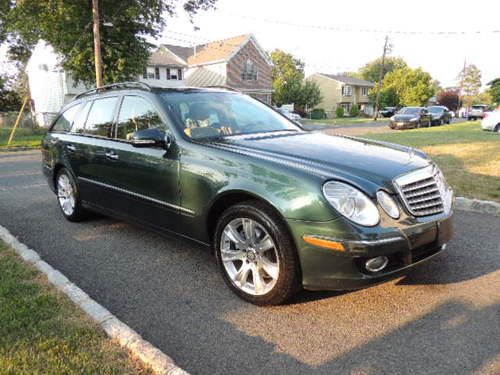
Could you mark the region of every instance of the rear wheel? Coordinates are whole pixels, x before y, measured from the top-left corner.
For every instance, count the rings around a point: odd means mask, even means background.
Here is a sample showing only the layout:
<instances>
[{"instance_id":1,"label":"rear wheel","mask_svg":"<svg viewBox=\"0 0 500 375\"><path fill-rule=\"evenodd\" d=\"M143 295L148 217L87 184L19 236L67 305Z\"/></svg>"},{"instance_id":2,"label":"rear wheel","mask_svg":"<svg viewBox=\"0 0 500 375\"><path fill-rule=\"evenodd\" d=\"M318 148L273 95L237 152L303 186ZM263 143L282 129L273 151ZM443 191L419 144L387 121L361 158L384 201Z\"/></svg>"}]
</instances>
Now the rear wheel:
<instances>
[{"instance_id":1,"label":"rear wheel","mask_svg":"<svg viewBox=\"0 0 500 375\"><path fill-rule=\"evenodd\" d=\"M81 204L78 187L72 175L64 168L61 168L57 173L55 186L58 199L59 206L66 219L70 221L79 221L85 218L87 213Z\"/></svg>"},{"instance_id":2,"label":"rear wheel","mask_svg":"<svg viewBox=\"0 0 500 375\"><path fill-rule=\"evenodd\" d=\"M286 226L274 211L265 205L257 201L248 201L231 207L224 212L220 218L217 225L214 244L217 258L224 280L234 293L249 302L259 305L274 305L282 303L292 296L300 287L299 268L295 246Z\"/></svg>"},{"instance_id":3,"label":"rear wheel","mask_svg":"<svg viewBox=\"0 0 500 375\"><path fill-rule=\"evenodd\" d=\"M498 123L494 129L495 132L500 132L500 122L499 125Z\"/></svg>"}]
</instances>

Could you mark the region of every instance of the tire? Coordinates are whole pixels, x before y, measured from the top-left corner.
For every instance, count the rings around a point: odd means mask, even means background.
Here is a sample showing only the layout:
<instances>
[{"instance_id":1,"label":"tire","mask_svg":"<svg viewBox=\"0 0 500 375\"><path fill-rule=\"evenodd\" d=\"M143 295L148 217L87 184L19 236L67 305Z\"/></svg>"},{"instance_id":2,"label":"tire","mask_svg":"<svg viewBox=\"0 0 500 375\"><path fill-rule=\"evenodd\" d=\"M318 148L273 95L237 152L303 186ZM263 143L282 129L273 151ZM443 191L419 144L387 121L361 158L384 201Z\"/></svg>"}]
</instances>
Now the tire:
<instances>
[{"instance_id":1,"label":"tire","mask_svg":"<svg viewBox=\"0 0 500 375\"><path fill-rule=\"evenodd\" d=\"M57 197L59 207L64 216L68 221L77 222L87 218L87 211L82 207L79 192L78 186L72 174L66 168L61 168L56 175L55 186Z\"/></svg>"},{"instance_id":2,"label":"tire","mask_svg":"<svg viewBox=\"0 0 500 375\"><path fill-rule=\"evenodd\" d=\"M287 227L280 217L268 206L258 201L247 201L235 205L227 209L220 217L215 230L214 243L216 257L223 277L226 283L233 292L241 298L256 305L277 305L284 302L301 289L301 281L296 247Z\"/></svg>"},{"instance_id":3,"label":"tire","mask_svg":"<svg viewBox=\"0 0 500 375\"><path fill-rule=\"evenodd\" d=\"M500 123L496 125L494 129L494 132L496 132L500 133Z\"/></svg>"}]
</instances>

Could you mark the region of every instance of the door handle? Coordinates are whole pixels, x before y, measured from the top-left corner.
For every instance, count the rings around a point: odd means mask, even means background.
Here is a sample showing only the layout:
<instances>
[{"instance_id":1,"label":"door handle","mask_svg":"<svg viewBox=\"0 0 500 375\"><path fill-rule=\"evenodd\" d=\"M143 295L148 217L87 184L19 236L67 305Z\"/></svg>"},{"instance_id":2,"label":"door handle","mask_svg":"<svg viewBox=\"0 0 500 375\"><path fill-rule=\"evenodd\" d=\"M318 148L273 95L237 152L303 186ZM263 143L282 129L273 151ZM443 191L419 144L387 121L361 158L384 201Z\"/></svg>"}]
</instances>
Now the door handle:
<instances>
[{"instance_id":1,"label":"door handle","mask_svg":"<svg viewBox=\"0 0 500 375\"><path fill-rule=\"evenodd\" d=\"M113 151L109 151L105 153L105 156L110 159L115 160L119 159L119 156L115 153Z\"/></svg>"},{"instance_id":2,"label":"door handle","mask_svg":"<svg viewBox=\"0 0 500 375\"><path fill-rule=\"evenodd\" d=\"M76 147L74 145L70 144L68 144L67 146L66 144L66 149L71 152L75 152L76 151Z\"/></svg>"}]
</instances>

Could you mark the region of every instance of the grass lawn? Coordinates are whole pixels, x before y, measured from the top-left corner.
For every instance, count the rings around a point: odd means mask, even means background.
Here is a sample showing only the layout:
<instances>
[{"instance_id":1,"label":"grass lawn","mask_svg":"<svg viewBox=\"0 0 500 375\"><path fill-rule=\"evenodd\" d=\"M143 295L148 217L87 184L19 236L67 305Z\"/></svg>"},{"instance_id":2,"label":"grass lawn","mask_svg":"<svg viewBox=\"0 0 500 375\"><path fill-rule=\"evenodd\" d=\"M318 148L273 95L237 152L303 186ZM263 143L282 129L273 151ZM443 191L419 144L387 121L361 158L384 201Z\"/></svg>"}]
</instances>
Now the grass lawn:
<instances>
[{"instance_id":1,"label":"grass lawn","mask_svg":"<svg viewBox=\"0 0 500 375\"><path fill-rule=\"evenodd\" d=\"M40 148L41 141L48 129L41 128L37 128L33 129L29 128L18 128L16 132L13 140L9 147L21 147L36 148ZM11 128L0 128L0 150L7 148L7 143L11 132Z\"/></svg>"},{"instance_id":2,"label":"grass lawn","mask_svg":"<svg viewBox=\"0 0 500 375\"><path fill-rule=\"evenodd\" d=\"M23 263L12 250L0 241L0 373L5 374L136 374L150 374L149 370L142 368L130 358L127 354L107 337L104 332L71 303L69 299L50 286L43 275Z\"/></svg>"},{"instance_id":3,"label":"grass lawn","mask_svg":"<svg viewBox=\"0 0 500 375\"><path fill-rule=\"evenodd\" d=\"M465 197L492 200L500 202L500 134L481 130L478 122L464 122L455 124L436 127L374 134L366 133L362 137L391 142L413 147L423 150L437 163L444 173L448 181L455 191L456 195Z\"/></svg>"},{"instance_id":4,"label":"grass lawn","mask_svg":"<svg viewBox=\"0 0 500 375\"><path fill-rule=\"evenodd\" d=\"M303 119L302 122L306 124L310 124L321 125L321 124L328 125L343 125L358 124L369 123L373 122L373 118L353 117L342 117L344 118L321 119L313 119L315 120L307 119ZM381 122L387 122L390 120L387 118L379 118L378 121Z\"/></svg>"}]
</instances>

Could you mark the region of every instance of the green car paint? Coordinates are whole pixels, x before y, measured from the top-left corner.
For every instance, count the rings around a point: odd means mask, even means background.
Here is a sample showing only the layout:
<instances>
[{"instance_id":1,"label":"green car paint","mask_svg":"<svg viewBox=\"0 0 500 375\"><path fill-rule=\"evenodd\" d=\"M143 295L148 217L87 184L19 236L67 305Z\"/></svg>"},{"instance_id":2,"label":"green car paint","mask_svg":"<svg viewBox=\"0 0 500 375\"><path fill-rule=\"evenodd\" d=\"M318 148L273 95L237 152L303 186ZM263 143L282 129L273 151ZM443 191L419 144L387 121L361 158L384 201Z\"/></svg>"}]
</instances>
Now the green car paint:
<instances>
[{"instance_id":1,"label":"green car paint","mask_svg":"<svg viewBox=\"0 0 500 375\"><path fill-rule=\"evenodd\" d=\"M91 207L119 217L140 222L163 232L174 233L206 245L211 245L217 218L229 205L251 198L261 200L275 209L286 223L294 239L300 262L303 286L308 289L352 289L397 276L409 268L439 252L450 238L452 210L433 215L419 217L411 215L405 207L394 185L394 178L433 164L425 154L402 146L304 131L249 134L205 140L191 140L173 120L164 101L153 92L129 89L126 93L143 97L155 105L173 143L167 150L161 147L137 148L127 141L65 132L50 132L43 142L43 169L53 189L55 172L62 166L69 168L77 177L80 185L88 187L82 198ZM344 182L362 191L376 204L380 214L380 223L371 227L361 226L347 219L334 209L322 192L323 183L332 180ZM396 259L394 267L381 274L371 275L363 270L360 261L377 255L387 255ZM384 190L397 200L401 215L397 220L389 217L376 201L377 190ZM340 253L304 242L304 234L341 241L347 250ZM118 157L111 161L107 154L111 149ZM417 249L423 253L418 257L412 253ZM74 147L69 156L67 145Z\"/></svg>"}]
</instances>

